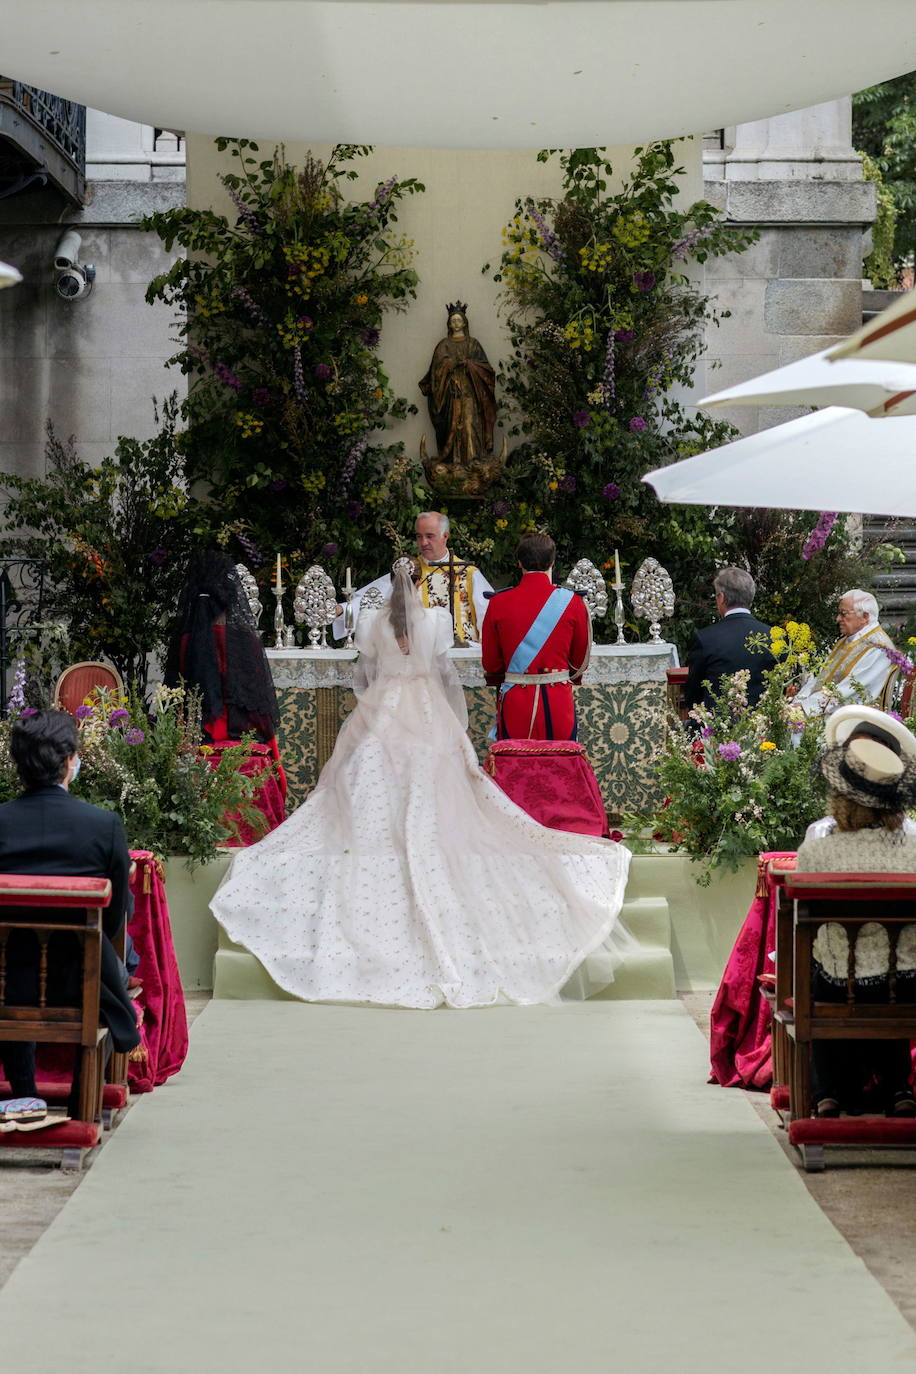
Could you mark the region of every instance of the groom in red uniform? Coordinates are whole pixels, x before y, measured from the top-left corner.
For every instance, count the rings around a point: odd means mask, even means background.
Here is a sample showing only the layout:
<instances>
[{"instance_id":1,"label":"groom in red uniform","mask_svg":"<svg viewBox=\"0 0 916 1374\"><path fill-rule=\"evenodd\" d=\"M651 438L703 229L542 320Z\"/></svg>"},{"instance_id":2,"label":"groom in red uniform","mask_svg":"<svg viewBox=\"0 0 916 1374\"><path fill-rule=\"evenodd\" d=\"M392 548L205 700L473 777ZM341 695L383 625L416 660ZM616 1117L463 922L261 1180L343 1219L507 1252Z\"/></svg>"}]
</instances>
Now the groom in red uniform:
<instances>
[{"instance_id":1,"label":"groom in red uniform","mask_svg":"<svg viewBox=\"0 0 916 1374\"><path fill-rule=\"evenodd\" d=\"M548 535L533 533L522 536L516 554L523 577L517 586L492 596L482 627L482 664L488 685L498 686L497 739L576 739L576 722L572 685L579 683L589 661L591 642L590 618L582 598L567 588L555 587L551 577L557 547Z\"/></svg>"}]
</instances>

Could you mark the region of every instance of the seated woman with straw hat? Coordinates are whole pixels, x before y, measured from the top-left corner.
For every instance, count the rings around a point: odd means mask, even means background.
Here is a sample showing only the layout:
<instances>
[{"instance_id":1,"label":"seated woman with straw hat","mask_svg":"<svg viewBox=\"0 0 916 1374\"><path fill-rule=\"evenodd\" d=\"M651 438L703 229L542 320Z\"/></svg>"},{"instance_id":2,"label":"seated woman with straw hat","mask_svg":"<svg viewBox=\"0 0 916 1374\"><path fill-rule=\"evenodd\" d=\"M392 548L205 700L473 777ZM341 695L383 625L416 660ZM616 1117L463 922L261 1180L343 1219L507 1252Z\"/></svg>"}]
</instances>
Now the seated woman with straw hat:
<instances>
[{"instance_id":1,"label":"seated woman with straw hat","mask_svg":"<svg viewBox=\"0 0 916 1374\"><path fill-rule=\"evenodd\" d=\"M916 872L916 837L906 825L906 809L916 797L916 739L902 722L872 707L851 705L838 709L827 721L825 750L818 765L828 785L830 822L817 822L817 834L806 836L796 856L799 872ZM842 1110L875 1110L868 1097L893 1116L916 1116L916 1102L910 1089L911 1059L907 1040L818 1041L812 1045L812 1088L818 1117L838 1116ZM890 943L887 929L877 921L862 925L855 946L856 1001L888 1002L889 996ZM849 946L844 927L831 921L820 928L815 939L814 997L820 1001L846 1001ZM896 1000L916 1002L916 925L907 925L899 934L896 958Z\"/></svg>"}]
</instances>

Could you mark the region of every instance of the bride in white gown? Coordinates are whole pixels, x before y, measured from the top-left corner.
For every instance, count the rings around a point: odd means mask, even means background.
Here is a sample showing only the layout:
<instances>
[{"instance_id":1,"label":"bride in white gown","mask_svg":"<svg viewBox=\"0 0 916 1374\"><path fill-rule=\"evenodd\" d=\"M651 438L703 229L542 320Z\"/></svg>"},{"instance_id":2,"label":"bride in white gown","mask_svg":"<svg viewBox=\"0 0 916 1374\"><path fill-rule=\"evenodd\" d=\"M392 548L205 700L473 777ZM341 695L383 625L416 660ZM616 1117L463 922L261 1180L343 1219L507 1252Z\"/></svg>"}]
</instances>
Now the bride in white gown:
<instances>
[{"instance_id":1,"label":"bride in white gown","mask_svg":"<svg viewBox=\"0 0 916 1374\"><path fill-rule=\"evenodd\" d=\"M361 654L353 677L357 700L315 789L291 818L254 846L238 852L211 906L230 937L254 953L280 987L304 1000L424 1008L555 1002L575 971L580 971L565 995L584 996L611 981L614 967L636 944L618 921L631 855L613 841L544 828L514 804L481 769L467 735L464 697L446 652L453 640L448 612L423 609L408 572L399 566L390 603L372 616L361 615L356 639Z\"/></svg>"}]
</instances>

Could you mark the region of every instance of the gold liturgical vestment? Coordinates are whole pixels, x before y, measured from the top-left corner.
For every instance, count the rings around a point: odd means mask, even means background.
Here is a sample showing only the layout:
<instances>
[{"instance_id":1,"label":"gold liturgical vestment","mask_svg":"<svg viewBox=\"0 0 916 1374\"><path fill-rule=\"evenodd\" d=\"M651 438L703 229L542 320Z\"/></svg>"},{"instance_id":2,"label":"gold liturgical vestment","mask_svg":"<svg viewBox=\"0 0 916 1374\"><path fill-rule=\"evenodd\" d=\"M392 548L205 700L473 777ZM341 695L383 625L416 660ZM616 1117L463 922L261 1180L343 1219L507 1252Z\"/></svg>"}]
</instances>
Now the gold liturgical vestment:
<instances>
[{"instance_id":1,"label":"gold liturgical vestment","mask_svg":"<svg viewBox=\"0 0 916 1374\"><path fill-rule=\"evenodd\" d=\"M480 634L474 597L474 578L478 571L475 567L455 562L453 569L453 587L452 606L449 605L449 560L438 563L427 563L423 558L418 557L421 573L420 592L424 607L442 607L451 611L457 637L462 645L479 641Z\"/></svg>"}]
</instances>

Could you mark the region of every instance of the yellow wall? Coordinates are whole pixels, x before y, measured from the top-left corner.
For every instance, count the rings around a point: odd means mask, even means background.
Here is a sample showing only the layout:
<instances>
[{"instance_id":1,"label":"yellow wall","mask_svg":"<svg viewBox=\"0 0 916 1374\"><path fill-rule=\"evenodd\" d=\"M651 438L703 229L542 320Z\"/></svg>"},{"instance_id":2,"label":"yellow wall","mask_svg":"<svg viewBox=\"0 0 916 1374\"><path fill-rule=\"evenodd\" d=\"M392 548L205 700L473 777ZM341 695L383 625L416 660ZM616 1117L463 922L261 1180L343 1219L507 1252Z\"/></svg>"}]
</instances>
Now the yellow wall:
<instances>
[{"instance_id":1,"label":"yellow wall","mask_svg":"<svg viewBox=\"0 0 916 1374\"><path fill-rule=\"evenodd\" d=\"M502 229L512 215L516 198L548 196L560 191L558 159L540 165L533 151L453 151L399 148L378 148L352 165L360 171L360 180L344 184L355 198L369 198L376 184L394 175L417 178L426 185L426 192L405 201L396 228L415 240L420 281L417 298L406 313L386 315L380 351L396 392L420 407L420 414L391 429L391 440L401 439L416 453L421 433L427 433L430 452L434 451L434 436L417 382L426 372L435 345L445 332L445 303L460 298L468 303L471 329L496 367L508 348L508 337L496 311L499 285L480 273L484 263L498 264ZM187 136L187 189L189 206L236 214L218 178L221 173L238 168L237 159L218 152L209 136ZM702 196L701 141L681 144L681 160L689 172L681 181L681 194L689 203ZM329 144L287 143L287 161L299 164L310 145L314 157L328 156ZM630 148L610 148L608 157L622 176L633 157ZM272 148L261 143L259 157L271 156Z\"/></svg>"}]
</instances>

